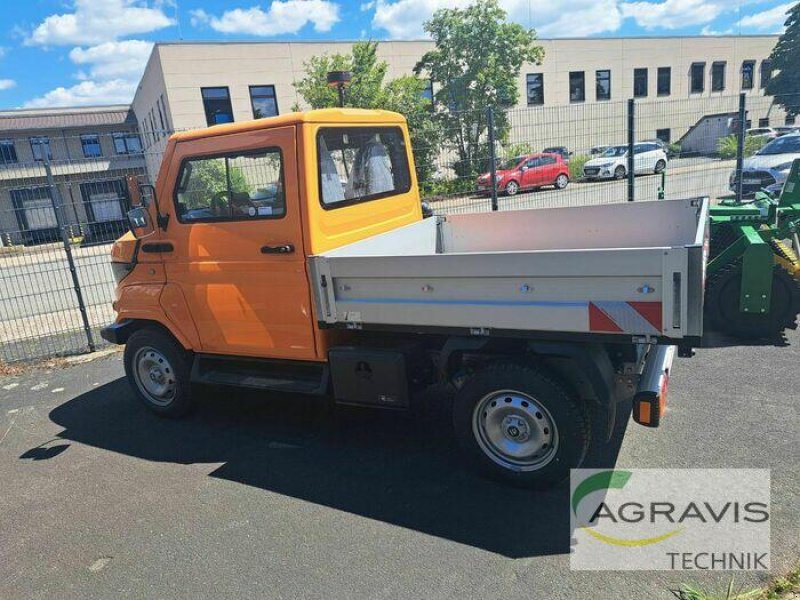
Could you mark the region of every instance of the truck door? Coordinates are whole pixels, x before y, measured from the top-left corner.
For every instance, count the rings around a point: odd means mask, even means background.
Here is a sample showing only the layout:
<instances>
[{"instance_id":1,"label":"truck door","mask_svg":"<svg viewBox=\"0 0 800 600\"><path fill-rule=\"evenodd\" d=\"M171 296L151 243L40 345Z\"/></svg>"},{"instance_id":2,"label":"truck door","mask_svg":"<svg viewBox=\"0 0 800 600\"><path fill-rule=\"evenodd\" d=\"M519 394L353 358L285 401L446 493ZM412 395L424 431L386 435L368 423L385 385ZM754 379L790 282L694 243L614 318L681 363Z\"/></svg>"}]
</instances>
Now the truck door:
<instances>
[{"instance_id":1,"label":"truck door","mask_svg":"<svg viewBox=\"0 0 800 600\"><path fill-rule=\"evenodd\" d=\"M202 351L207 353L293 359L315 359L315 353L310 296L306 274L301 222L294 126L218 136L177 143L171 176L174 183L173 203L175 215L163 237L175 248L163 254L168 284L174 283L180 286L200 337Z\"/></svg>"}]
</instances>

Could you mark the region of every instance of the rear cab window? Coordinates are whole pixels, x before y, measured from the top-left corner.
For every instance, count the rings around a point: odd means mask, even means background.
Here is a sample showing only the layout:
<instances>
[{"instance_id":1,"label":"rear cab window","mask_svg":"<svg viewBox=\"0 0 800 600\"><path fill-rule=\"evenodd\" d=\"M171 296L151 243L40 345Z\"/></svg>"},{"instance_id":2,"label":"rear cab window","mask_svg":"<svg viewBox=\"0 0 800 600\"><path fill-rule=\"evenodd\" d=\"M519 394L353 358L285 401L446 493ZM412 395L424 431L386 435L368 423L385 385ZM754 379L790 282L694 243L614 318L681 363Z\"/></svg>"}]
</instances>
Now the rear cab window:
<instances>
[{"instance_id":1,"label":"rear cab window","mask_svg":"<svg viewBox=\"0 0 800 600\"><path fill-rule=\"evenodd\" d=\"M285 216L286 210L283 181L283 159L279 148L269 148L252 152L214 156L205 156L185 159L182 164L175 192L176 213L180 223L212 222L278 218Z\"/></svg>"},{"instance_id":2,"label":"rear cab window","mask_svg":"<svg viewBox=\"0 0 800 600\"><path fill-rule=\"evenodd\" d=\"M332 209L409 192L411 181L406 146L402 131L399 127L323 127L317 133L317 160L320 201L324 209Z\"/></svg>"}]
</instances>

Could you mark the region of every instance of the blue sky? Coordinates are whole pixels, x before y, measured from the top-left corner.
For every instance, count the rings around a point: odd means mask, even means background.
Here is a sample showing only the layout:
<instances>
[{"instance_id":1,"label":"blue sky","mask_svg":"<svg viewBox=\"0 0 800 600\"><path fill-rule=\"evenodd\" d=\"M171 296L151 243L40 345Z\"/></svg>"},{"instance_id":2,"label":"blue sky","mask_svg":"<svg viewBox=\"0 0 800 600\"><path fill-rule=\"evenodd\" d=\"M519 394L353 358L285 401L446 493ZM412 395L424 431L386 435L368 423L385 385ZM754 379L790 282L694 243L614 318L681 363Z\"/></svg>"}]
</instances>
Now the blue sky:
<instances>
[{"instance_id":1,"label":"blue sky","mask_svg":"<svg viewBox=\"0 0 800 600\"><path fill-rule=\"evenodd\" d=\"M0 107L9 108L106 104L130 101L154 41L201 40L419 39L425 36L421 25L437 8L468 4L468 0L242 0L21 0L4 2L2 25L5 29L0 47ZM795 3L776 0L525 0L500 0L512 20L536 29L540 37L760 34L781 32L785 11Z\"/></svg>"}]
</instances>

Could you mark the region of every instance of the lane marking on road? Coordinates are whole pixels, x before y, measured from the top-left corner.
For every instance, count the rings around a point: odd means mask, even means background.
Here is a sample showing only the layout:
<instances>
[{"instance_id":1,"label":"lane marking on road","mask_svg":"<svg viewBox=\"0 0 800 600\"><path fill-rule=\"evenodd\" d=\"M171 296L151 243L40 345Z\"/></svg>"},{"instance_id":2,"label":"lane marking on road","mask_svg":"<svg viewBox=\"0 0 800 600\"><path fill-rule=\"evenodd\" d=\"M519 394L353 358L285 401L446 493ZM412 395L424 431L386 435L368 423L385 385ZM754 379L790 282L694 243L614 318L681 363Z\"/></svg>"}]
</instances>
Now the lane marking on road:
<instances>
[{"instance_id":1,"label":"lane marking on road","mask_svg":"<svg viewBox=\"0 0 800 600\"><path fill-rule=\"evenodd\" d=\"M111 561L113 557L101 557L94 561L88 568L89 571L95 573L99 572L105 568Z\"/></svg>"},{"instance_id":2,"label":"lane marking on road","mask_svg":"<svg viewBox=\"0 0 800 600\"><path fill-rule=\"evenodd\" d=\"M2 389L7 390L11 390L19 386L19 383L9 383L11 384L4 385Z\"/></svg>"},{"instance_id":3,"label":"lane marking on road","mask_svg":"<svg viewBox=\"0 0 800 600\"><path fill-rule=\"evenodd\" d=\"M31 391L40 391L48 387L50 383L46 382L42 382L30 388Z\"/></svg>"},{"instance_id":4,"label":"lane marking on road","mask_svg":"<svg viewBox=\"0 0 800 600\"><path fill-rule=\"evenodd\" d=\"M56 393L64 391L65 388L61 387L57 387L59 388L54 388L50 391L53 393Z\"/></svg>"}]
</instances>

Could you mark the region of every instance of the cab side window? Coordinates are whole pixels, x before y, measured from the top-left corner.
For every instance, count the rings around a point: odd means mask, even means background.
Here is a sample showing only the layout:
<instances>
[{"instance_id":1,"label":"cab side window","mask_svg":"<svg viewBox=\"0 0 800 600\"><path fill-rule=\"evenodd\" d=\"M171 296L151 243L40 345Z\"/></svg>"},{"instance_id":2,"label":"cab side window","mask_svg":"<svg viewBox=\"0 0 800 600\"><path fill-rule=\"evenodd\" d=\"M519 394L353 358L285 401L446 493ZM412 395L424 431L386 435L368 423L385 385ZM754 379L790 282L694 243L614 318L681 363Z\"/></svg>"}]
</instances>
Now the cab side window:
<instances>
[{"instance_id":1,"label":"cab side window","mask_svg":"<svg viewBox=\"0 0 800 600\"><path fill-rule=\"evenodd\" d=\"M283 181L282 157L279 149L269 149L253 153L193 158L183 162L176 190L176 205L179 222L189 222L244 220L284 217L286 210Z\"/></svg>"}]
</instances>

